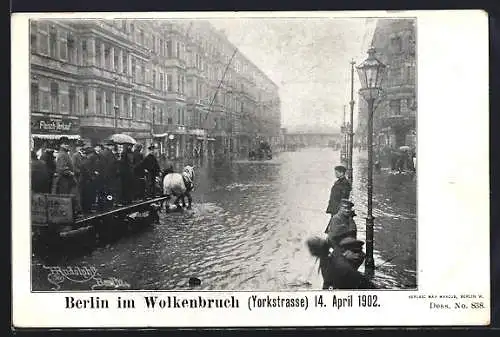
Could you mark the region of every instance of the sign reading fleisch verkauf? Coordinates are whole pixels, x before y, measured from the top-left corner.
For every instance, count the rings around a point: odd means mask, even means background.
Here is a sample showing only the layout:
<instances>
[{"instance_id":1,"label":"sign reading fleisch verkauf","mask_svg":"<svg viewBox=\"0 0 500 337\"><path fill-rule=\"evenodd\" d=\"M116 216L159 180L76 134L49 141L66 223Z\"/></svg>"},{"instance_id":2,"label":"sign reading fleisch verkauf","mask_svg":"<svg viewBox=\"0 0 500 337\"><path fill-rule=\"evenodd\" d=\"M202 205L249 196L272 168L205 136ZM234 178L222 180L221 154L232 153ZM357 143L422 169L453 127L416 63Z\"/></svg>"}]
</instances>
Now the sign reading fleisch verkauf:
<instances>
[{"instance_id":1,"label":"sign reading fleisch verkauf","mask_svg":"<svg viewBox=\"0 0 500 337\"><path fill-rule=\"evenodd\" d=\"M80 121L78 117L71 116L50 116L31 114L31 130L32 134L54 134L75 135L79 134L80 128Z\"/></svg>"}]
</instances>

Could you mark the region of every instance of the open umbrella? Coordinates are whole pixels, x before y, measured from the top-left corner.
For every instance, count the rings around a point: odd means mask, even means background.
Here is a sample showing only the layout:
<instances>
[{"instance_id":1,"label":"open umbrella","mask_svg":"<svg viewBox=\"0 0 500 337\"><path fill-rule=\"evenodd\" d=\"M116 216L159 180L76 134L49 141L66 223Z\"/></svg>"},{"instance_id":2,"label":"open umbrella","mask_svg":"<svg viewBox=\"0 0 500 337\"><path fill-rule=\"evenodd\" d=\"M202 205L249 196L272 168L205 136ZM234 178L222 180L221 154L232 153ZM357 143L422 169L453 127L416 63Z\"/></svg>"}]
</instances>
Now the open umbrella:
<instances>
[{"instance_id":1,"label":"open umbrella","mask_svg":"<svg viewBox=\"0 0 500 337\"><path fill-rule=\"evenodd\" d=\"M130 136L125 134L113 134L107 139L111 140L117 144L136 144L136 140Z\"/></svg>"}]
</instances>

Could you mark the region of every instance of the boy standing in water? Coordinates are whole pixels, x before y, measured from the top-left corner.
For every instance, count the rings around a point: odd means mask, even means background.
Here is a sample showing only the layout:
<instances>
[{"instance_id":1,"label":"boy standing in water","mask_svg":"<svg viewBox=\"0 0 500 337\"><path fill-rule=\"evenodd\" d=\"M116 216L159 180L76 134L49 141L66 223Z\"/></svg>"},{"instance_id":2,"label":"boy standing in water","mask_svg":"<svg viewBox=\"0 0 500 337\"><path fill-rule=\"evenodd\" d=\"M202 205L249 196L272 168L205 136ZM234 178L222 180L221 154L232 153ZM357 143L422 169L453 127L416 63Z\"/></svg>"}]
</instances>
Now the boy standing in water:
<instances>
[{"instance_id":1,"label":"boy standing in water","mask_svg":"<svg viewBox=\"0 0 500 337\"><path fill-rule=\"evenodd\" d=\"M346 169L344 166L335 166L335 174L337 179L331 189L331 191L328 206L326 212L333 216L338 212L340 204L342 199L349 199L350 194L351 190L351 185L347 178L345 177Z\"/></svg>"}]
</instances>

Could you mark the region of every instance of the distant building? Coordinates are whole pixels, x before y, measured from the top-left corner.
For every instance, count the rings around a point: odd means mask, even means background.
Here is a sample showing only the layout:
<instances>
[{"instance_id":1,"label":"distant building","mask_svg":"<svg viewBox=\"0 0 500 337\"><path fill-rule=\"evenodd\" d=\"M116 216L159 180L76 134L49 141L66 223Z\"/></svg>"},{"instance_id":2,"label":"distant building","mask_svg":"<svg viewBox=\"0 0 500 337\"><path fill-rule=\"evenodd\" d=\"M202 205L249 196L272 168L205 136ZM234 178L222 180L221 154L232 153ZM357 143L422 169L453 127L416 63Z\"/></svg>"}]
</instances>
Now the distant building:
<instances>
[{"instance_id":1,"label":"distant building","mask_svg":"<svg viewBox=\"0 0 500 337\"><path fill-rule=\"evenodd\" d=\"M416 144L416 115L417 111L416 86L415 19L379 19L375 29L372 44L376 51L375 56L389 67L387 76L382 83L383 93L381 100L375 103L376 107L374 115L374 142L378 155L383 159L387 159L390 148L395 149L405 145L414 148ZM359 108L358 129L356 133L357 142L365 146L366 142L367 118L367 104L360 96L359 100Z\"/></svg>"},{"instance_id":2,"label":"distant building","mask_svg":"<svg viewBox=\"0 0 500 337\"><path fill-rule=\"evenodd\" d=\"M278 88L261 70L239 52L231 59L236 49L223 34L206 21L132 20L30 20L30 58L32 139L35 148L44 141L65 136L71 139L81 137L98 143L113 133L127 133L142 143L158 143L161 152L171 157L190 157L198 153L238 152L259 137L279 141L281 115Z\"/></svg>"}]
</instances>

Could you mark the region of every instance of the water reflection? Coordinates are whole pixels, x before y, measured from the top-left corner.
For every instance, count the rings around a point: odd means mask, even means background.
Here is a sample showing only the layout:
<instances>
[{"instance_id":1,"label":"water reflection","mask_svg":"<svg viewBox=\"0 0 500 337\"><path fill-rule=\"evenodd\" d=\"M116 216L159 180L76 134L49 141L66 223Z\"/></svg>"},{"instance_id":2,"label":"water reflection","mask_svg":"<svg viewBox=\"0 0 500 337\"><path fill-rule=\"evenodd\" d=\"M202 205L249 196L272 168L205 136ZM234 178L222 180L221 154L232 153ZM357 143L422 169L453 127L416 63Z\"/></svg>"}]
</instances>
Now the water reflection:
<instances>
[{"instance_id":1,"label":"water reflection","mask_svg":"<svg viewBox=\"0 0 500 337\"><path fill-rule=\"evenodd\" d=\"M102 275L119 278L130 284L132 289L186 289L188 279L193 276L202 280L201 289L232 290L281 290L320 289L322 280L314 259L305 246L305 241L309 236L322 233L328 221L328 216L325 212L331 185L334 179L333 167L338 164L339 153L328 149L310 149L297 152L280 154L272 160L263 162L236 161L225 163L196 164L196 183L193 210L180 213L161 214L160 224L133 236L125 238L110 246L96 249L89 255L58 263L69 265L94 265ZM374 176L375 256L377 268L376 283L383 287L396 288L414 287L416 283L416 184L413 176L396 176L384 171ZM364 218L366 214L366 159L356 153L353 194L360 238L364 240ZM37 273L34 289L46 289L42 271ZM41 263L35 261L34 270L40 269ZM67 284L68 288L75 289L75 285Z\"/></svg>"}]
</instances>

